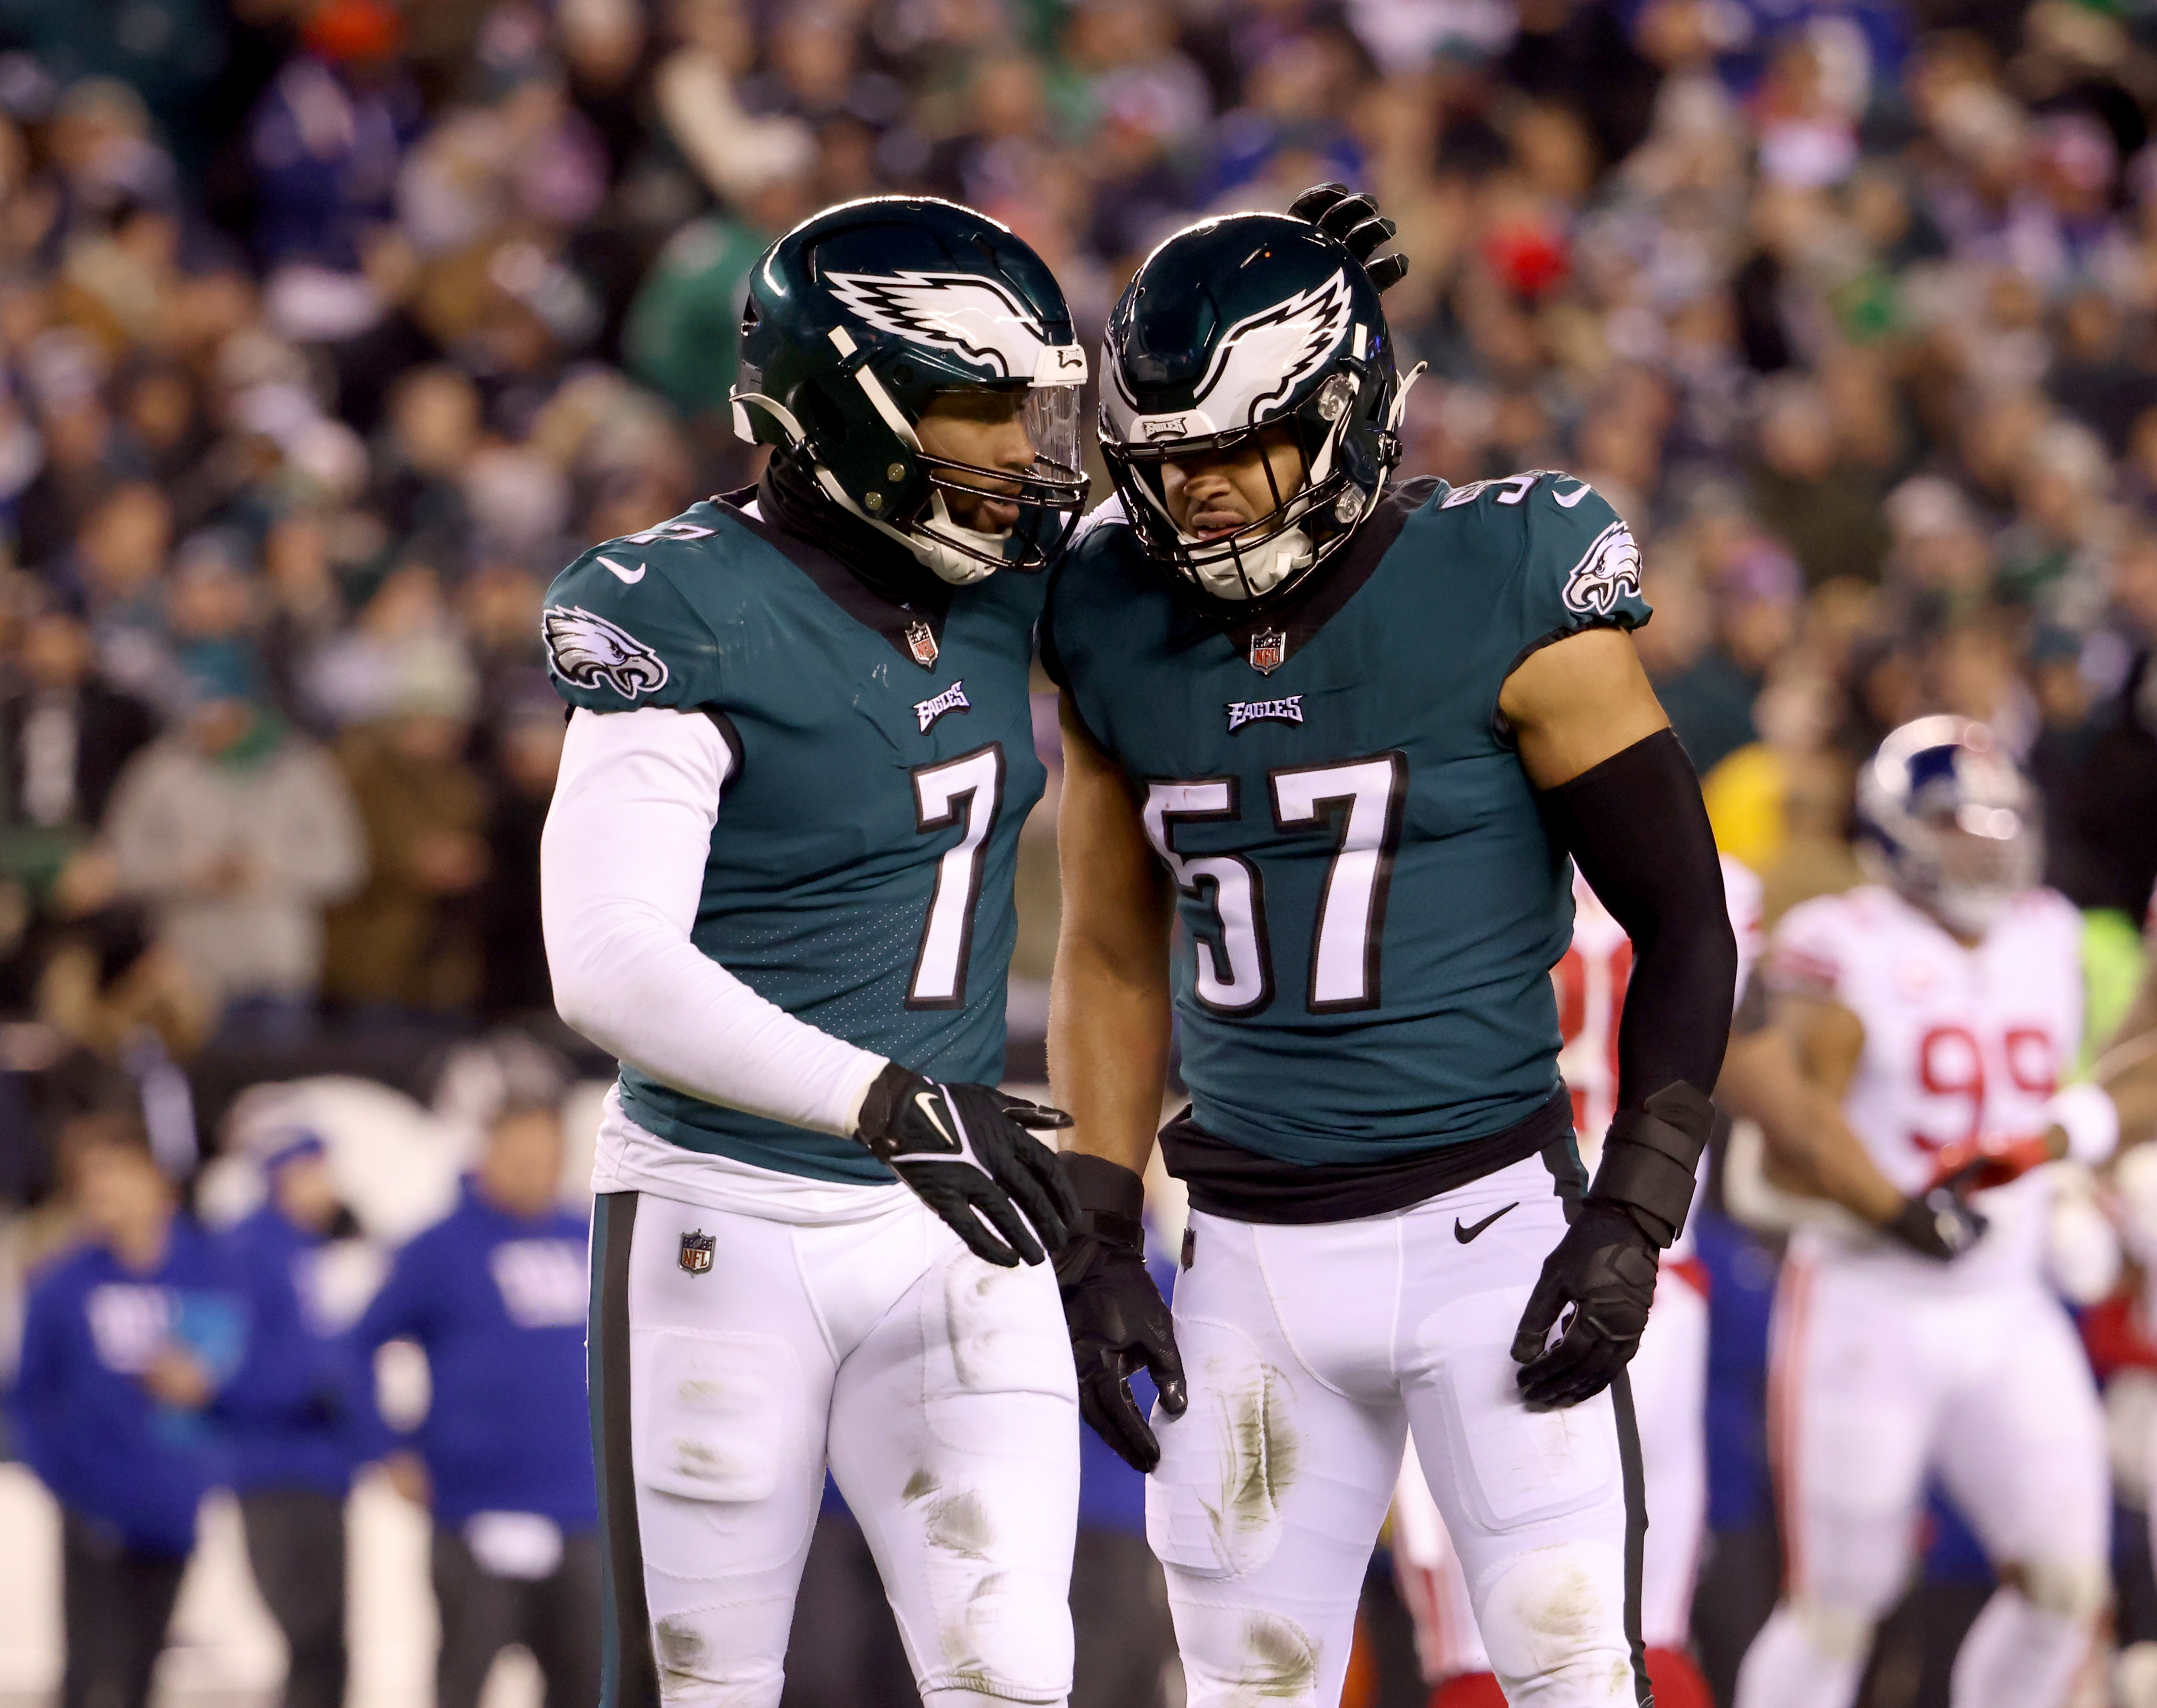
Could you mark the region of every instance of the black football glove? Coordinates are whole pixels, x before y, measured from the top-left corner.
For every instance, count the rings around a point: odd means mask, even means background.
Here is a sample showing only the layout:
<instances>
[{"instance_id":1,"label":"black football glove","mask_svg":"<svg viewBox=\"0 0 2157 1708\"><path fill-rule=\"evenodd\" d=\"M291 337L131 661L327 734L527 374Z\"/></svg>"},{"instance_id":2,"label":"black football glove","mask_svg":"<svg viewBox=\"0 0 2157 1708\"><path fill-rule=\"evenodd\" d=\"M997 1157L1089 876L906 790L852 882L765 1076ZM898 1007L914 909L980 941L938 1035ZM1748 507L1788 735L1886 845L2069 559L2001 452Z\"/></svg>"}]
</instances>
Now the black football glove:
<instances>
[{"instance_id":1,"label":"black football glove","mask_svg":"<svg viewBox=\"0 0 2157 1708\"><path fill-rule=\"evenodd\" d=\"M1373 252L1395 236L1396 223L1378 215L1376 200L1367 193L1351 193L1345 184L1331 182L1308 188L1290 204L1290 214L1308 220L1344 243L1361 261L1375 289L1382 293L1404 277L1409 267L1407 258L1395 255L1372 260Z\"/></svg>"},{"instance_id":2,"label":"black football glove","mask_svg":"<svg viewBox=\"0 0 2157 1708\"><path fill-rule=\"evenodd\" d=\"M1051 1150L1031 1134L1070 1126L1069 1116L980 1084L934 1082L894 1063L881 1073L866 1097L856 1138L893 1169L958 1236L975 1255L1001 1267L1037 1263L1067 1241L1079 1214Z\"/></svg>"},{"instance_id":3,"label":"black football glove","mask_svg":"<svg viewBox=\"0 0 2157 1708\"><path fill-rule=\"evenodd\" d=\"M1603 1390L1634 1356L1656 1290L1659 1248L1624 1208L1590 1200L1581 1204L1574 1219L1545 1262L1521 1318L1511 1355L1522 1366L1516 1378L1524 1399L1532 1409L1557 1409L1578 1404ZM1550 1337L1569 1307L1572 1313L1554 1344Z\"/></svg>"},{"instance_id":4,"label":"black football glove","mask_svg":"<svg viewBox=\"0 0 2157 1708\"><path fill-rule=\"evenodd\" d=\"M1989 1228L1989 1220L1949 1187L1940 1186L1906 1200L1899 1213L1883 1227L1885 1231L1921 1255L1944 1263L1959 1257L1977 1243Z\"/></svg>"},{"instance_id":5,"label":"black football glove","mask_svg":"<svg viewBox=\"0 0 2157 1708\"><path fill-rule=\"evenodd\" d=\"M1130 1389L1129 1377L1141 1366L1151 1375L1167 1414L1180 1417L1187 1407L1186 1382L1170 1313L1144 1263L1143 1182L1135 1172L1103 1158L1068 1152L1060 1159L1080 1208L1077 1233L1056 1255L1055 1264L1074 1356L1082 1416L1099 1437L1137 1471L1151 1473L1161 1459L1160 1444Z\"/></svg>"}]
</instances>

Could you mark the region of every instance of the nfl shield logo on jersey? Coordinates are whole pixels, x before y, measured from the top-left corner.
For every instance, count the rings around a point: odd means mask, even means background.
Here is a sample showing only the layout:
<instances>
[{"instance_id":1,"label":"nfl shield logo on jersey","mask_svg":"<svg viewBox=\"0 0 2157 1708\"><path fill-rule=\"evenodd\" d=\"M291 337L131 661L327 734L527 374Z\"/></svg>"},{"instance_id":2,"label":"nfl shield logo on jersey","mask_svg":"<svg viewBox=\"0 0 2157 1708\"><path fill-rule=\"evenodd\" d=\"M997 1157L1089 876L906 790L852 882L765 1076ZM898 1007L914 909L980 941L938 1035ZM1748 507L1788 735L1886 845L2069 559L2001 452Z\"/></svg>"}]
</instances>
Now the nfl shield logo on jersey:
<instances>
[{"instance_id":1,"label":"nfl shield logo on jersey","mask_svg":"<svg viewBox=\"0 0 2157 1708\"><path fill-rule=\"evenodd\" d=\"M691 1275L707 1273L712 1268L716 1236L698 1230L684 1233L681 1239L678 1261L682 1269Z\"/></svg>"},{"instance_id":2,"label":"nfl shield logo on jersey","mask_svg":"<svg viewBox=\"0 0 2157 1708\"><path fill-rule=\"evenodd\" d=\"M908 625L905 636L913 659L924 668L933 668L939 656L940 648L933 631L927 622L917 619Z\"/></svg>"},{"instance_id":3,"label":"nfl shield logo on jersey","mask_svg":"<svg viewBox=\"0 0 2157 1708\"><path fill-rule=\"evenodd\" d=\"M1287 636L1284 631L1264 630L1254 635L1249 645L1248 661L1251 667L1263 674L1269 674L1284 662Z\"/></svg>"}]
</instances>

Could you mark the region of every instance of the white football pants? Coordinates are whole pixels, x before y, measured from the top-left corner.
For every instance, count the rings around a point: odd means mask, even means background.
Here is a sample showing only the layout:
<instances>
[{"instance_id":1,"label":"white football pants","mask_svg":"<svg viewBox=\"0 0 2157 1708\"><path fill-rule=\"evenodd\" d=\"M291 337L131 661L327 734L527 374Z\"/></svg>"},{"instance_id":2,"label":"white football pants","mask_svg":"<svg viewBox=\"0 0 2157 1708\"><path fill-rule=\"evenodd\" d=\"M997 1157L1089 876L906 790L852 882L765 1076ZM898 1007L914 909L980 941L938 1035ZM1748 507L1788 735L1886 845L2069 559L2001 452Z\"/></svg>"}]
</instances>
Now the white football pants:
<instances>
[{"instance_id":1,"label":"white football pants","mask_svg":"<svg viewBox=\"0 0 2157 1708\"><path fill-rule=\"evenodd\" d=\"M2036 1281L1922 1291L1863 1267L1794 1258L1786 1266L1775 1308L1769 1395L1771 1447L1778 1477L1786 1556L1786 1597L1748 1652L1739 1678L1738 1708L1846 1708L1854 1699L1875 1624L1903 1592L1911 1565L1928 1472L1935 1471L2009 1584L1989 1602L1959 1654L1952 1683L1954 1708L2057 1708L2065 1699L2106 1596L2110 1488L2102 1414L2088 1364L2063 1309Z\"/></svg>"},{"instance_id":2,"label":"white football pants","mask_svg":"<svg viewBox=\"0 0 2157 1708\"><path fill-rule=\"evenodd\" d=\"M1691 1608L1707 1520L1707 1476L1704 1409L1708 1331L1707 1303L1696 1284L1666 1264L1639 1349L1627 1369L1638 1427L1647 1525L1640 1596L1642 1635L1649 1649L1686 1649L1689 1645ZM1490 1671L1460 1563L1414 1454L1405 1457L1394 1505L1394 1558L1426 1679L1434 1685L1462 1674Z\"/></svg>"},{"instance_id":3,"label":"white football pants","mask_svg":"<svg viewBox=\"0 0 2157 1708\"><path fill-rule=\"evenodd\" d=\"M635 1193L598 1197L594 1235L593 1407L610 1587L605 1660L606 1708L770 1708L779 1701L795 1598L828 1466L874 1553L925 1708L978 1705L984 1695L1027 1704L1063 1704L1069 1689L1073 1649L1067 1594L1076 1521L1078 1429L1073 1370L1054 1276L1048 1265L1005 1270L982 1262L909 1194L869 1219L822 1226L791 1224ZM684 1246L688 1235L710 1237L708 1268L696 1270L701 1243Z\"/></svg>"},{"instance_id":4,"label":"white football pants","mask_svg":"<svg viewBox=\"0 0 2157 1708\"><path fill-rule=\"evenodd\" d=\"M1426 1478L1458 1551L1494 1668L1515 1708L1583 1708L1636 1701L1629 1618L1627 1471L1635 1447L1609 1393L1564 1411L1531 1412L1519 1401L1510 1346L1533 1282L1566 1225L1550 1168L1532 1158L1398 1213L1315 1226L1254 1225L1194 1213L1191 1266L1179 1278L1173 1308L1191 1400L1181 1420L1154 1413L1164 1458L1147 1487L1148 1538L1165 1567L1191 1708L1223 1708L1254 1701L1329 1708L1341 1699L1362 1582L1412 1432ZM1499 1212L1471 1241L1460 1235Z\"/></svg>"}]
</instances>

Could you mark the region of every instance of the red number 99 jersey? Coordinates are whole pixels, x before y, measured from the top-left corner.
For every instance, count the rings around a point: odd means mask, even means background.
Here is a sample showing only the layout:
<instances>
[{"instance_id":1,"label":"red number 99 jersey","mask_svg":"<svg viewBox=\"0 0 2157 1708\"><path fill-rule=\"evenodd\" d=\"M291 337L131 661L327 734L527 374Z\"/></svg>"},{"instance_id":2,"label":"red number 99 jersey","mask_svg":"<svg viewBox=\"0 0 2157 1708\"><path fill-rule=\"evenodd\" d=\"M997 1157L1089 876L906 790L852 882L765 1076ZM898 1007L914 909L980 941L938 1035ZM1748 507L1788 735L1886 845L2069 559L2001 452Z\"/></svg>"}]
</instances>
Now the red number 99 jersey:
<instances>
[{"instance_id":1,"label":"red number 99 jersey","mask_svg":"<svg viewBox=\"0 0 2157 1708\"><path fill-rule=\"evenodd\" d=\"M1768 954L1768 976L1773 988L1836 1002L1862 1022L1865 1045L1844 1104L1845 1117L1884 1176L1906 1194L1924 1188L1942 1147L1984 1134L2016 1136L2041 1130L2048 1120L2043 1110L2078 1052L2083 1018L2081 916L2057 892L2038 888L2023 894L1977 945L1967 947L1933 919L1887 887L1868 886L1800 904L1780 922ZM2045 1184L2035 1174L1978 1197L1995 1230L1966 1260L1952 1266L1923 1266L1937 1277L1998 1277L2007 1264L2034 1270L2041 1256ZM1855 1234L1836 1236L1844 1244L1860 1239L1884 1258L1904 1256Z\"/></svg>"}]
</instances>

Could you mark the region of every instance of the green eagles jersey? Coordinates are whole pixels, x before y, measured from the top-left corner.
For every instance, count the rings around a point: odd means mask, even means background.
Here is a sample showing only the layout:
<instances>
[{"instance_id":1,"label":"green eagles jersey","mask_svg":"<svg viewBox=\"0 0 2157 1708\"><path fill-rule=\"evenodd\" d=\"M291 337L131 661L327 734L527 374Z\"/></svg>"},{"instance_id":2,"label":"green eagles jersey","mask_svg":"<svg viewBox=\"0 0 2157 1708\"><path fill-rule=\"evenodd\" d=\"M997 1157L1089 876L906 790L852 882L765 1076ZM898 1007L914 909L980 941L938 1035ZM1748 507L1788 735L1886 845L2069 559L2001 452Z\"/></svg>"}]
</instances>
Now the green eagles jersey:
<instances>
[{"instance_id":1,"label":"green eagles jersey","mask_svg":"<svg viewBox=\"0 0 2157 1708\"><path fill-rule=\"evenodd\" d=\"M828 554L721 502L701 502L663 526L588 550L554 581L543 618L553 682L571 705L602 714L653 706L708 714L725 734L737 761L722 792L692 939L698 948L783 1009L846 1040L940 1078L995 1083L1002 1071L1006 970L1017 931L1012 893L1019 828L1046 781L1032 742L1027 668L1046 578L1001 575L949 598L948 611L896 606L873 594ZM858 1144L710 1104L624 1066L620 1089L628 1114L651 1132L682 1146L819 1179L888 1181L891 1174Z\"/></svg>"},{"instance_id":2,"label":"green eagles jersey","mask_svg":"<svg viewBox=\"0 0 2157 1708\"><path fill-rule=\"evenodd\" d=\"M1502 683L1534 649L1588 627L1645 622L1638 555L1625 525L1588 485L1568 475L1542 471L1454 488L1426 479L1393 488L1326 574L1281 617L1227 632L1185 609L1110 509L1053 575L1042 650L1087 730L1142 792L1145 831L1180 890L1176 987L1183 1066L1198 1127L1248 1151L1293 1164L1377 1162L1496 1134L1532 1114L1557 1089L1560 1035L1550 973L1571 937L1570 863L1544 833L1534 792L1504 730L1497 704Z\"/></svg>"}]
</instances>

